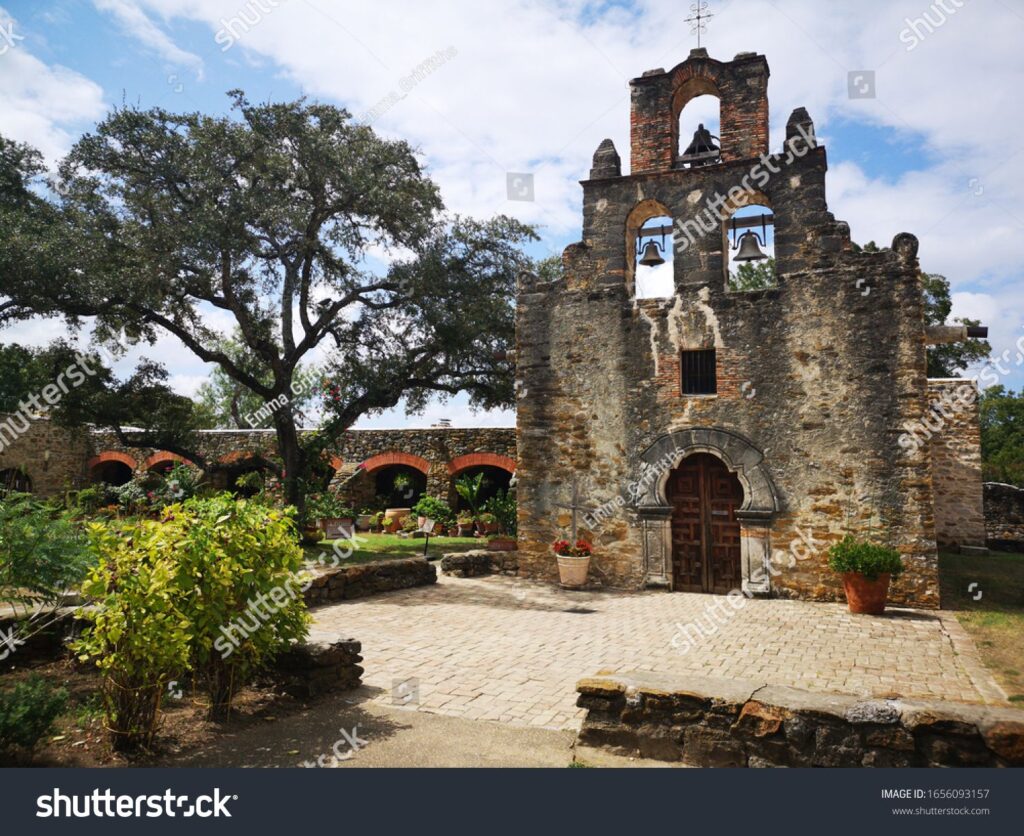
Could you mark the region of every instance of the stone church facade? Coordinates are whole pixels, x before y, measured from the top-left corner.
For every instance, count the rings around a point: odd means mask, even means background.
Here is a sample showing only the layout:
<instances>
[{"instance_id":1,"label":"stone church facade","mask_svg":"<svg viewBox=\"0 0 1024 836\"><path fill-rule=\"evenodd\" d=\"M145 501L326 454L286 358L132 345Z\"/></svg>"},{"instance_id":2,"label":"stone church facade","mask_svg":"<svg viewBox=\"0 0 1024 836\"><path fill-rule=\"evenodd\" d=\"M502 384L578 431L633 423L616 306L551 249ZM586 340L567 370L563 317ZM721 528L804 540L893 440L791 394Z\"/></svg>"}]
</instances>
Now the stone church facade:
<instances>
[{"instance_id":1,"label":"stone church facade","mask_svg":"<svg viewBox=\"0 0 1024 836\"><path fill-rule=\"evenodd\" d=\"M830 214L826 200L826 150L815 141L813 122L802 107L789 116L783 150L769 153L768 61L750 52L721 63L699 48L672 71L652 70L631 82L631 170L625 174L611 140L602 141L583 189L583 239L564 250L562 275L552 282L525 275L520 282L517 317L517 428L521 572L536 577L557 578L550 542L569 533L574 479L584 498L577 510L581 533L595 543L590 580L610 587L675 589L831 600L842 598L840 580L827 569L827 547L848 532L889 543L901 551L907 570L891 592L893 600L925 607L938 605L936 496L945 546L984 545L976 412L969 403L956 413L955 442L908 441L906 430L922 421L945 382L928 383L926 372L926 332L916 237L900 232L887 250L867 252L853 246L849 226ZM773 220L777 286L741 293L727 287L730 217L736 208L754 204L769 207ZM645 222L662 216L673 219L674 294L666 298L636 298L637 239ZM708 164L688 165L679 161L689 137L679 137L679 113L690 100L705 93L720 99L720 154ZM694 394L691 380L708 374L714 383Z\"/></svg>"}]
</instances>

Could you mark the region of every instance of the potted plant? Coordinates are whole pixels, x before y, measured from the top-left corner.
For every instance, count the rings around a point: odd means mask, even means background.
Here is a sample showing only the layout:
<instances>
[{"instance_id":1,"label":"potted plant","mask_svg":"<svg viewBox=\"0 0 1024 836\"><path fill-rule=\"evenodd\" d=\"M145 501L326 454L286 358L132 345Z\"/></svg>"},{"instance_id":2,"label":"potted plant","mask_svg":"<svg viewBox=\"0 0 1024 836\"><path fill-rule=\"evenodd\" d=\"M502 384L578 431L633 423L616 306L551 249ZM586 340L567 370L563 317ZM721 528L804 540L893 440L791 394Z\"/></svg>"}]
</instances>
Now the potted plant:
<instances>
[{"instance_id":1,"label":"potted plant","mask_svg":"<svg viewBox=\"0 0 1024 836\"><path fill-rule=\"evenodd\" d=\"M384 511L378 511L372 515L370 522L370 529L376 533L381 533L383 529Z\"/></svg>"},{"instance_id":2,"label":"potted plant","mask_svg":"<svg viewBox=\"0 0 1024 836\"><path fill-rule=\"evenodd\" d=\"M318 520L320 528L324 531L325 539L351 538L355 516L354 510L342 501L338 495L328 492L313 495L308 502L308 512L311 518Z\"/></svg>"},{"instance_id":3,"label":"potted plant","mask_svg":"<svg viewBox=\"0 0 1024 836\"><path fill-rule=\"evenodd\" d=\"M447 502L439 498L424 496L414 505L412 510L417 516L417 524L419 528L423 527L428 519L435 520L435 533L438 527L451 516L451 510Z\"/></svg>"},{"instance_id":4,"label":"potted plant","mask_svg":"<svg viewBox=\"0 0 1024 836\"><path fill-rule=\"evenodd\" d=\"M367 531L373 529L373 519L375 512L373 508L365 507L357 514L355 524L358 531Z\"/></svg>"},{"instance_id":5,"label":"potted plant","mask_svg":"<svg viewBox=\"0 0 1024 836\"><path fill-rule=\"evenodd\" d=\"M591 543L579 538L574 545L565 539L558 539L551 546L557 557L560 581L561 586L569 588L579 588L585 585L592 554Z\"/></svg>"},{"instance_id":6,"label":"potted plant","mask_svg":"<svg viewBox=\"0 0 1024 836\"><path fill-rule=\"evenodd\" d=\"M498 532L498 524L496 516L490 512L485 512L480 514L477 520L477 527L480 534L485 536Z\"/></svg>"},{"instance_id":7,"label":"potted plant","mask_svg":"<svg viewBox=\"0 0 1024 836\"><path fill-rule=\"evenodd\" d=\"M498 535L488 536L488 549L496 551L509 551L517 549L516 537L517 525L516 500L509 492L499 491L497 495L489 499L483 506L485 511L494 515L497 521Z\"/></svg>"},{"instance_id":8,"label":"potted plant","mask_svg":"<svg viewBox=\"0 0 1024 836\"><path fill-rule=\"evenodd\" d=\"M839 542L832 545L828 553L829 568L841 575L850 613L879 615L884 612L891 579L900 575L905 568L898 552L893 548L858 539L849 534Z\"/></svg>"},{"instance_id":9,"label":"potted plant","mask_svg":"<svg viewBox=\"0 0 1024 836\"><path fill-rule=\"evenodd\" d=\"M470 514L464 513L460 513L457 518L458 537L468 537L473 536L475 521L474 517Z\"/></svg>"}]
</instances>

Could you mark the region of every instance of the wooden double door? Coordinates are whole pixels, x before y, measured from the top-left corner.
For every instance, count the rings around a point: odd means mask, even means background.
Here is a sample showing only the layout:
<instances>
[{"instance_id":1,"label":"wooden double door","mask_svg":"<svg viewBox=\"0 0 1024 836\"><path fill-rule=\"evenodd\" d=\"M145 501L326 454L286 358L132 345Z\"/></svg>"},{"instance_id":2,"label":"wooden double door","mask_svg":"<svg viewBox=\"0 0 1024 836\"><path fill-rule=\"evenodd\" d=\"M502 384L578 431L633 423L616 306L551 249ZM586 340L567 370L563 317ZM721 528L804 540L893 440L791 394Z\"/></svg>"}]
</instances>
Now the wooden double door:
<instances>
[{"instance_id":1,"label":"wooden double door","mask_svg":"<svg viewBox=\"0 0 1024 836\"><path fill-rule=\"evenodd\" d=\"M741 532L736 513L743 503L743 488L737 477L729 471L721 460L711 454L702 453L689 456L669 476L666 488L666 497L673 510L671 523L673 580L673 590L724 594L741 587Z\"/></svg>"}]
</instances>

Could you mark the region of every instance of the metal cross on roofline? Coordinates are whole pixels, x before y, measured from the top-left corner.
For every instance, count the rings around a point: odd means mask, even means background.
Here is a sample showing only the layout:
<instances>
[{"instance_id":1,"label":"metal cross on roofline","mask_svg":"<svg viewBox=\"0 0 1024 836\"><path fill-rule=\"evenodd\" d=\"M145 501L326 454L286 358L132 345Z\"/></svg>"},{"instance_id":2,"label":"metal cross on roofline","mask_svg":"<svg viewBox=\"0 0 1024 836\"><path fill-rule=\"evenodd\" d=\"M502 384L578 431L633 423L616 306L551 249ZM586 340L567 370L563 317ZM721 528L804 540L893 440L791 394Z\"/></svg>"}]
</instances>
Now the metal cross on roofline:
<instances>
[{"instance_id":1,"label":"metal cross on roofline","mask_svg":"<svg viewBox=\"0 0 1024 836\"><path fill-rule=\"evenodd\" d=\"M697 37L697 47L701 48L701 34L706 32L706 25L705 21L714 16L714 14L708 11L709 6L707 2L699 2L691 4L690 9L692 16L684 20L691 24L691 33L696 33Z\"/></svg>"},{"instance_id":2,"label":"metal cross on roofline","mask_svg":"<svg viewBox=\"0 0 1024 836\"><path fill-rule=\"evenodd\" d=\"M596 510L595 507L582 505L580 500L579 487L577 477L574 473L572 485L572 500L570 504L559 503L555 503L556 507L563 508L571 511L571 540L574 545L578 538L577 514L581 511L589 511Z\"/></svg>"}]
</instances>

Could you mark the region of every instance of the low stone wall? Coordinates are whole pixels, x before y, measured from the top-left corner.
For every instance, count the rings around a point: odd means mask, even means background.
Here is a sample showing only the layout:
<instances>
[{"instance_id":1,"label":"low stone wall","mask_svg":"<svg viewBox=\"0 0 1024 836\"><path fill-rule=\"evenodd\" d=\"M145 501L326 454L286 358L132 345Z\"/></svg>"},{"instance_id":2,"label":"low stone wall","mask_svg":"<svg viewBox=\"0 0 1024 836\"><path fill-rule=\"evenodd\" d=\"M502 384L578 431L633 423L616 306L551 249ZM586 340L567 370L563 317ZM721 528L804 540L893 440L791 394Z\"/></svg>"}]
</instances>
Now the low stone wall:
<instances>
[{"instance_id":1,"label":"low stone wall","mask_svg":"<svg viewBox=\"0 0 1024 836\"><path fill-rule=\"evenodd\" d=\"M1024 710L930 701L867 699L852 696L815 693L762 683L695 677L667 677L644 673L587 678L578 682L578 705L588 710L578 740L579 745L609 748L619 754L712 767L831 767L1024 766Z\"/></svg>"},{"instance_id":2,"label":"low stone wall","mask_svg":"<svg viewBox=\"0 0 1024 836\"><path fill-rule=\"evenodd\" d=\"M330 692L353 689L359 687L364 669L359 663L363 661L360 642L352 639L338 639L334 641L313 641L296 644L276 657L269 677L291 695L300 698L307 698Z\"/></svg>"},{"instance_id":3,"label":"low stone wall","mask_svg":"<svg viewBox=\"0 0 1024 836\"><path fill-rule=\"evenodd\" d=\"M1007 551L1024 551L1024 489L1011 485L999 483L984 483L984 506L986 537L986 543L990 548Z\"/></svg>"},{"instance_id":4,"label":"low stone wall","mask_svg":"<svg viewBox=\"0 0 1024 836\"><path fill-rule=\"evenodd\" d=\"M440 562L442 574L457 577L474 577L492 574L517 575L519 566L517 551L494 551L482 549L463 552L448 553L443 556Z\"/></svg>"},{"instance_id":5,"label":"low stone wall","mask_svg":"<svg viewBox=\"0 0 1024 836\"><path fill-rule=\"evenodd\" d=\"M394 560L384 560L363 564L333 568L319 573L305 594L307 606L314 606L334 601L360 598L388 591L432 584L437 580L437 569L421 556Z\"/></svg>"}]
</instances>

